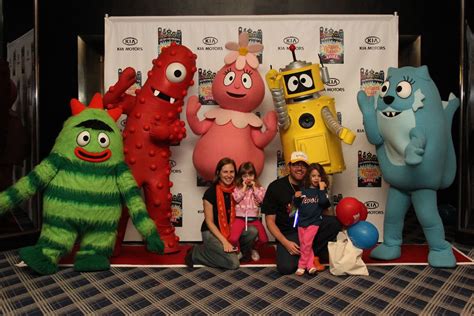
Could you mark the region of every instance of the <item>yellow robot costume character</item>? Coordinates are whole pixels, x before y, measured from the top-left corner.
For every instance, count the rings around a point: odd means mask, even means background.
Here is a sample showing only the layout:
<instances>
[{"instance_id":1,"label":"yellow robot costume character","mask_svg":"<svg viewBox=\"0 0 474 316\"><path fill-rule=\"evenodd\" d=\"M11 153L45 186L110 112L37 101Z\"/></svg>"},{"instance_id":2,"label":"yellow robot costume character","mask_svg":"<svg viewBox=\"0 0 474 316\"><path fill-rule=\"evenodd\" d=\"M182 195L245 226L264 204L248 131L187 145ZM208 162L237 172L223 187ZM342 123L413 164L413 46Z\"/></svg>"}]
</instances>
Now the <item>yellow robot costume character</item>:
<instances>
[{"instance_id":1,"label":"yellow robot costume character","mask_svg":"<svg viewBox=\"0 0 474 316\"><path fill-rule=\"evenodd\" d=\"M296 60L295 52L295 46L291 44L290 48L294 60L279 72L272 68L266 75L266 80L269 87L278 116L278 122L285 161L290 161L290 156L293 151L303 151L308 155L309 161L321 164L324 168L327 174L341 173L345 168L340 140L348 144L352 144L356 135L350 130L340 125L337 120L334 98L320 95L320 91L324 90L324 83L329 82L329 75L327 69L324 65L314 64L303 61Z\"/></svg>"}]
</instances>

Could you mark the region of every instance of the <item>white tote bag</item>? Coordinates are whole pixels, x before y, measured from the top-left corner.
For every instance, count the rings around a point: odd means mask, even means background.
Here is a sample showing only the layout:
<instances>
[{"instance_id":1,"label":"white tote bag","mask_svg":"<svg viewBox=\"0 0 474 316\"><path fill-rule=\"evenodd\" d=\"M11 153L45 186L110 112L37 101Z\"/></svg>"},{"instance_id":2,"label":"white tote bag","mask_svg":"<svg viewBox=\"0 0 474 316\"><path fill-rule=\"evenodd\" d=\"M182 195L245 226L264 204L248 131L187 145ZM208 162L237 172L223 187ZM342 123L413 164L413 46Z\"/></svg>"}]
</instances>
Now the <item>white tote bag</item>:
<instances>
[{"instance_id":1,"label":"white tote bag","mask_svg":"<svg viewBox=\"0 0 474 316\"><path fill-rule=\"evenodd\" d=\"M368 270L362 259L362 249L356 248L348 237L346 230L340 231L337 236L337 241L328 243L329 259L329 269L331 274L336 275L369 275Z\"/></svg>"}]
</instances>

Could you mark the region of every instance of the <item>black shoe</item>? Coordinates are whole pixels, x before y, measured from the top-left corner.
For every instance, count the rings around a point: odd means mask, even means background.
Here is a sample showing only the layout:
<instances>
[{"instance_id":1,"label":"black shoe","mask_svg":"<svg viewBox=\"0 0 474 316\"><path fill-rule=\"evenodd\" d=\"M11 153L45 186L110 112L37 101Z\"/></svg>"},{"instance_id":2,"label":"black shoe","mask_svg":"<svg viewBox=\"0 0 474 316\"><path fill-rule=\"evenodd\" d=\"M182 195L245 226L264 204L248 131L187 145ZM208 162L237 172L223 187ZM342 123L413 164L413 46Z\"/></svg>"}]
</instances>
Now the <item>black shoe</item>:
<instances>
[{"instance_id":1,"label":"black shoe","mask_svg":"<svg viewBox=\"0 0 474 316\"><path fill-rule=\"evenodd\" d=\"M193 246L188 249L184 259L185 261L186 266L189 268L193 268L194 262L193 264L192 254L194 246Z\"/></svg>"}]
</instances>

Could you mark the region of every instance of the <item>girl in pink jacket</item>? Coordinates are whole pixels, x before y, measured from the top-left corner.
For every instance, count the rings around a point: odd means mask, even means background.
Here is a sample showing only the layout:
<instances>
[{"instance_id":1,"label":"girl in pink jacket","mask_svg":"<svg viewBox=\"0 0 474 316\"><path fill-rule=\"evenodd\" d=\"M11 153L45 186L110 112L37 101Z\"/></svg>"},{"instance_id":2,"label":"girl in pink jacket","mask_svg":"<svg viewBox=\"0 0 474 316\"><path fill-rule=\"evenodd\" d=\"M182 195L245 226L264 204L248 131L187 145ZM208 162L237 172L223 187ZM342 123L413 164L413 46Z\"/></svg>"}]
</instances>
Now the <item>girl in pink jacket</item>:
<instances>
[{"instance_id":1,"label":"girl in pink jacket","mask_svg":"<svg viewBox=\"0 0 474 316\"><path fill-rule=\"evenodd\" d=\"M260 209L259 207L263 200L265 193L265 188L261 186L256 177L256 170L252 162L245 162L240 165L236 179L236 186L232 194L236 204L235 208L236 216L231 228L231 233L228 241L236 247L238 247L238 241L244 229L246 230L249 225L254 226L258 231L258 238L254 247L251 253L251 259L254 261L258 261L260 257L258 250L262 245L268 242L268 237L260 218Z\"/></svg>"}]
</instances>

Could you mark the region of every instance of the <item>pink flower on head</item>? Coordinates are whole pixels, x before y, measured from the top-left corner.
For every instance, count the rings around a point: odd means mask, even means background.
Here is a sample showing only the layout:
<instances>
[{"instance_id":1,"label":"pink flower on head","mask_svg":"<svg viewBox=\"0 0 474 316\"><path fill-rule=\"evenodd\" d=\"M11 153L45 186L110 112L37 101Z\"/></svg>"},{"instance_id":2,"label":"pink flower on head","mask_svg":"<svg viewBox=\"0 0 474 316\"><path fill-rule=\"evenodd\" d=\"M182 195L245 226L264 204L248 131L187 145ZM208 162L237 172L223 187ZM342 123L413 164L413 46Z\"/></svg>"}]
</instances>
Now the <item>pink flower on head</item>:
<instances>
[{"instance_id":1,"label":"pink flower on head","mask_svg":"<svg viewBox=\"0 0 474 316\"><path fill-rule=\"evenodd\" d=\"M256 44L248 45L249 41L248 34L247 32L242 32L239 36L239 42L230 42L226 43L225 47L229 50L231 50L231 52L225 56L224 62L228 65L236 62L236 70L242 70L246 63L251 67L255 69L258 67L259 63L255 53L261 52L263 49L263 44Z\"/></svg>"}]
</instances>

